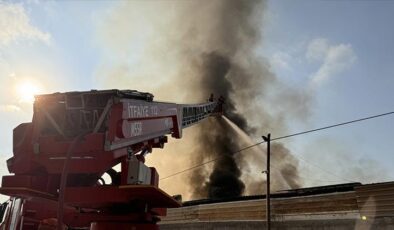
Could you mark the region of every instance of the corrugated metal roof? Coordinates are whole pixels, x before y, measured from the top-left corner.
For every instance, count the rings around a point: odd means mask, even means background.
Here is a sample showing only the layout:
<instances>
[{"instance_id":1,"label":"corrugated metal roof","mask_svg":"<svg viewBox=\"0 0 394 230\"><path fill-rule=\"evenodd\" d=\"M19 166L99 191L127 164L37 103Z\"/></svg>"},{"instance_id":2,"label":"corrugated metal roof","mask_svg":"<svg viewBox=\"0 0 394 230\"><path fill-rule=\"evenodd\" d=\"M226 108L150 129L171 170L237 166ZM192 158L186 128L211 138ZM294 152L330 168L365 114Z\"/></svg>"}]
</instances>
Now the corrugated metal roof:
<instances>
[{"instance_id":1,"label":"corrugated metal roof","mask_svg":"<svg viewBox=\"0 0 394 230\"><path fill-rule=\"evenodd\" d=\"M358 183L344 184L282 191L273 195L271 203L272 218L278 220L286 220L290 219L303 218L307 219L312 218L344 218L357 219L364 215L369 219L377 217L394 217L394 182L362 185ZM168 216L163 218L163 223L189 222L198 221L216 221L247 220L249 221L265 219L265 196L251 196L234 198L212 199L208 199L196 201L186 202L184 207L175 209L168 209Z\"/></svg>"},{"instance_id":2,"label":"corrugated metal roof","mask_svg":"<svg viewBox=\"0 0 394 230\"><path fill-rule=\"evenodd\" d=\"M172 209L168 209L167 217L163 217L163 222L196 221L212 221L235 220L261 220L265 219L266 204L264 199L256 199L254 200L250 200L204 204ZM357 200L356 200L354 191L350 191L348 192L342 192L301 197L273 198L271 202L272 218L282 218L288 215L320 214L324 215L328 213L332 214L350 212L358 212Z\"/></svg>"},{"instance_id":3,"label":"corrugated metal roof","mask_svg":"<svg viewBox=\"0 0 394 230\"><path fill-rule=\"evenodd\" d=\"M385 183L371 184L367 185L359 186L355 188L357 200L358 207L362 216L371 217L394 217L394 182L387 182Z\"/></svg>"},{"instance_id":4,"label":"corrugated metal roof","mask_svg":"<svg viewBox=\"0 0 394 230\"><path fill-rule=\"evenodd\" d=\"M322 186L301 188L289 190L282 190L271 194L271 198L287 198L292 197L307 196L324 194L353 191L356 186L363 185L360 183L347 183L343 184L339 184ZM183 202L183 206L191 206L203 204L219 203L223 202L227 202L248 200L265 199L265 195L252 195L248 196L230 197L215 198L195 200Z\"/></svg>"}]
</instances>

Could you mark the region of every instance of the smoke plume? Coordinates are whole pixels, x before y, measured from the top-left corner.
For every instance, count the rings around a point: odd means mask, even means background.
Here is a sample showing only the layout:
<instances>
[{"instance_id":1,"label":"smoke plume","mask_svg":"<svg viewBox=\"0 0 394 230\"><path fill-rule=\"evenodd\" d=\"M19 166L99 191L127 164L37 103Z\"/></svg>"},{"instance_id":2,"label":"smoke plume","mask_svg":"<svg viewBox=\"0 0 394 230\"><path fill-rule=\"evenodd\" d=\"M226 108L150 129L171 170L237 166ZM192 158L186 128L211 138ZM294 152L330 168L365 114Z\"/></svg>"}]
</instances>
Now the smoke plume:
<instances>
[{"instance_id":1,"label":"smoke plume","mask_svg":"<svg viewBox=\"0 0 394 230\"><path fill-rule=\"evenodd\" d=\"M265 1L249 0L236 0L232 1L216 0L203 2L189 1L139 2L137 7L135 2L124 2L108 15L108 23L99 26L99 30L111 56L120 58L102 64L97 73L99 83L107 87L116 87L129 85L138 90L153 92L157 98L173 101L190 102L204 102L212 92L216 97L223 96L225 100L225 115L231 122L221 118L213 118L206 120L185 132L183 139L177 142L178 147L170 143L166 154L153 154L151 161L162 174L171 174L171 169L182 169L213 159L218 159L212 164L193 171L187 176L171 180L171 184L177 184L177 189L188 181L189 198L218 197L230 197L253 193L262 193L264 159L265 153L263 147L237 154L233 152L252 142L249 137L241 138L241 133L254 137L268 131L274 135L283 133L286 129L287 117L304 117L308 111L308 95L286 86L277 77L271 73L266 60L259 55L261 48ZM273 146L273 163L277 164L278 169L273 178L273 189L296 187L300 184L297 168L297 162L283 145L278 143Z\"/></svg>"}]
</instances>

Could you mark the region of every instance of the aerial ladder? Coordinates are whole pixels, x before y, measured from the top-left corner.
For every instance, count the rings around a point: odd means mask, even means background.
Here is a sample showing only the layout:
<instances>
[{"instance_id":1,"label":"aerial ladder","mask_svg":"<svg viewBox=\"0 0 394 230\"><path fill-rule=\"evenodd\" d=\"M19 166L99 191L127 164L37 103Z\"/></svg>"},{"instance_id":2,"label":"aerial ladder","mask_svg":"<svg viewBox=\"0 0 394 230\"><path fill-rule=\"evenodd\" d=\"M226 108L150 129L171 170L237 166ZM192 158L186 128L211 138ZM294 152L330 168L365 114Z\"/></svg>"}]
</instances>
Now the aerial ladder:
<instances>
[{"instance_id":1,"label":"aerial ladder","mask_svg":"<svg viewBox=\"0 0 394 230\"><path fill-rule=\"evenodd\" d=\"M0 229L13 230L58 229L120 230L159 229L157 224L160 220L160 216L165 216L167 208L179 207L180 203L158 187L159 175L155 168L146 166L144 156L155 148L163 148L169 135L175 138L181 138L183 129L199 122L211 116L222 116L224 102L223 98L214 99L212 95L206 102L199 104L178 104L153 101L153 94L129 90L91 90L93 91L57 93L35 96L33 122L19 124L13 131L13 156L7 160L7 168L12 175L3 176L0 193L11 197L0 208L2 220ZM108 174L111 179L110 183L103 179L103 174ZM120 171L113 168L120 164Z\"/></svg>"}]
</instances>

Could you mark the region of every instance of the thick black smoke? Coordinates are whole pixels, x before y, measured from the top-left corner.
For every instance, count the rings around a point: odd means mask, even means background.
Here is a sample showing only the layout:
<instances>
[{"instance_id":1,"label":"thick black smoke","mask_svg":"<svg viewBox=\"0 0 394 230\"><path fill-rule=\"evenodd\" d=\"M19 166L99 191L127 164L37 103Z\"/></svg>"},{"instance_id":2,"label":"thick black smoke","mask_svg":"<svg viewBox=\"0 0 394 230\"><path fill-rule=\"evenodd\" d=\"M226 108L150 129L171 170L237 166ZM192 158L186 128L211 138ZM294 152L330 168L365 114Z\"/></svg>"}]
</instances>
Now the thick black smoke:
<instances>
[{"instance_id":1,"label":"thick black smoke","mask_svg":"<svg viewBox=\"0 0 394 230\"><path fill-rule=\"evenodd\" d=\"M136 89L155 93L155 98L177 102L204 102L213 92L216 97L223 96L225 100L225 116L245 133L255 137L267 132L280 133L286 131L286 117L304 117L308 98L305 94L285 86L271 72L266 60L258 55L261 42L265 4L265 0L213 0L211 1L142 1L137 4L125 2L113 13L103 29L103 37L107 42L111 53L117 51L119 59L111 62L115 64L109 68L102 67L98 72L105 77L99 79L109 87L129 85ZM262 193L263 175L259 172L263 171L265 150L256 148L256 152L234 155L233 152L245 146L245 142L228 122L222 118L211 118L186 131L178 147L173 146L167 154L153 154L152 165L158 166L162 175L174 173L174 169L182 169L214 159L218 159L214 163L175 178L166 181L166 189L184 186L185 180L189 182L188 190L192 193L191 198L238 196L244 193ZM280 188L297 187L299 182L297 167L297 161L292 158L286 148L279 144L280 148L275 148L279 153L273 153L273 163L279 163L278 172L273 173L273 184L276 189ZM132 58L127 59L133 51L133 46L146 42L137 65L128 63ZM137 36L136 43L129 42ZM177 154L175 158L171 153Z\"/></svg>"},{"instance_id":2,"label":"thick black smoke","mask_svg":"<svg viewBox=\"0 0 394 230\"><path fill-rule=\"evenodd\" d=\"M220 0L198 1L172 0L170 1L119 1L101 14L97 29L98 50L103 52L95 74L95 81L103 88L127 88L154 93L155 99L182 103L203 102L212 92L217 96L223 95L226 99L226 114L240 129L232 127L222 119L210 119L184 130L184 134L181 140L171 140L164 150L157 150L147 158L147 164L156 167L162 177L173 174L215 158L220 159L213 164L160 181L160 186L166 191L172 194L181 193L187 199L222 196L234 196L242 194L261 194L264 190L264 176L261 172L265 166L265 150L263 145L235 155L230 154L235 150L260 140L260 136L270 132L273 137L281 136L289 133L286 127L289 122L306 120L310 111L311 93L307 88L296 89L285 84L271 72L269 62L263 56L263 43L266 7L266 0ZM272 146L272 190L298 187L302 182L298 176L298 162L284 145L274 142ZM354 156L351 151L331 148L340 145L325 141L309 147L305 150L316 162L339 151L342 155L335 155L343 160L334 162L347 162L346 159ZM372 179L359 172L363 167L350 168L346 165L335 165L345 174ZM315 154L317 148L321 153L325 148L330 154ZM376 171L374 178L381 178L380 171ZM364 166L368 160L364 160L360 165ZM253 141L248 136L252 136Z\"/></svg>"},{"instance_id":3,"label":"thick black smoke","mask_svg":"<svg viewBox=\"0 0 394 230\"><path fill-rule=\"evenodd\" d=\"M241 195L244 191L245 187L244 183L240 180L241 174L239 164L234 155L234 151L240 148L238 137L234 136L234 132L231 132L231 127L221 118L217 118L200 124L199 143L201 143L200 150L202 154L198 154L198 161L201 162L208 157L214 157L216 160L213 166L213 170L210 175L208 181L204 183L207 179L199 172L195 172L192 178L192 182L197 189L195 191L195 196L200 197L208 197L212 198L223 197L233 197ZM232 65L230 58L216 52L213 52L202 55L201 78L201 84L199 88L209 95L209 92L215 92L217 97L222 96L226 99L224 114L239 127L244 130L249 129L246 119L236 111L236 107L232 97L234 93L234 89L229 78Z\"/></svg>"},{"instance_id":4,"label":"thick black smoke","mask_svg":"<svg viewBox=\"0 0 394 230\"><path fill-rule=\"evenodd\" d=\"M194 91L198 91L200 95L209 95L213 92L217 97L222 96L226 99L225 110L225 116L228 118L244 131L251 131L244 116L238 111L233 97L235 93L234 82L244 81L245 87L255 76L251 75L245 72L239 72L235 74L235 70L240 70L236 61L236 55L243 53L249 56L251 51L250 47L254 46L258 39L259 32L256 29L257 25L252 22L253 11L261 7L261 1L222 1L217 3L215 11L216 15L211 15L212 23L216 25L215 30L210 34L204 34L211 38L212 44L221 44L217 47L208 47L207 51L200 54L199 58L200 62L194 67L197 71L198 81L199 85L187 85ZM203 162L205 159L212 158L218 159L214 162L213 168L208 180L203 171L195 171L190 179L194 188L194 197L232 197L242 195L246 186L240 179L241 175L240 162L234 157L234 151L241 147L237 138L231 130L231 128L221 117L216 119L207 121L200 125L200 131L198 139L199 146L197 155L197 162Z\"/></svg>"},{"instance_id":5,"label":"thick black smoke","mask_svg":"<svg viewBox=\"0 0 394 230\"><path fill-rule=\"evenodd\" d=\"M230 58L220 54L217 52L212 52L207 54L203 54L203 62L201 80L201 84L199 88L206 92L215 92L217 97L221 96L225 98L226 101L224 114L227 117L239 127L244 130L248 130L249 128L246 120L244 116L238 112L237 112L235 103L232 99L234 92L234 88L232 85L231 79L227 79L230 77L230 72L233 65ZM247 82L249 76L245 75L232 77L242 77Z\"/></svg>"},{"instance_id":6,"label":"thick black smoke","mask_svg":"<svg viewBox=\"0 0 394 230\"><path fill-rule=\"evenodd\" d=\"M242 130L250 135L254 135L258 125L248 125L246 112L255 113L264 116L257 107L255 98L264 94L260 92L264 88L261 82L270 81L267 85L273 84L277 80L262 63L261 64L253 51L260 40L260 30L261 24L256 23L256 19L260 16L265 3L261 1L217 1L215 7L215 15L210 15L212 22L215 26L211 34L205 34L213 44L206 44L206 51L200 54L194 67L198 79L197 83L185 85L194 93L192 97L214 93L218 96L222 96L226 99L225 110L225 116L234 123ZM204 170L194 171L190 181L194 189L194 197L211 197L209 198L241 196L245 189L245 183L241 180L242 172L248 165L254 163L233 154L235 151L243 147L239 137L223 119L217 118L213 120L207 121L200 125L200 130L198 138L199 147L195 155L199 163L213 158L217 159L208 178ZM287 149L278 144L273 147L278 152L276 158L288 163L279 169L286 184L291 187L297 187L299 182L296 159L284 159L289 153ZM262 184L262 179L249 179L249 184ZM262 121L268 123L273 120L269 116L260 118ZM255 186L261 188L263 186Z\"/></svg>"}]
</instances>

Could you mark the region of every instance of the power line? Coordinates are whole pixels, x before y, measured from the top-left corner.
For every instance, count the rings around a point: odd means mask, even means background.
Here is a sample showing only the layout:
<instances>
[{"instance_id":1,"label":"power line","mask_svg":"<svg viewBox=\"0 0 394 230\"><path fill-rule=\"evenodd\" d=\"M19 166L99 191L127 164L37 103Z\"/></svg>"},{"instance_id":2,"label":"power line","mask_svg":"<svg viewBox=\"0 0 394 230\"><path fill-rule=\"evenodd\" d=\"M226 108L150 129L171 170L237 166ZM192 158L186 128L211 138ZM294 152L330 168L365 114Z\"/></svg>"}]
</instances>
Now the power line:
<instances>
[{"instance_id":1,"label":"power line","mask_svg":"<svg viewBox=\"0 0 394 230\"><path fill-rule=\"evenodd\" d=\"M272 140L270 141L274 141L288 138L301 135L333 128L350 124L363 121L394 114L394 111L390 112L389 112L371 116L353 120L323 127L309 130L295 133L293 134L283 136L270 139ZM164 180L169 178L194 169L201 167L205 165L213 162L219 159L219 157L202 163L183 170L160 179L160 180ZM260 145L264 143L266 143L266 141L261 141L243 148L231 153L231 155L233 155L254 147ZM319 167L321 170L323 169Z\"/></svg>"},{"instance_id":2,"label":"power line","mask_svg":"<svg viewBox=\"0 0 394 230\"><path fill-rule=\"evenodd\" d=\"M345 181L353 183L357 181L346 179L333 173L329 171L324 169L317 166L314 167L316 167L330 175L331 175L339 179L341 179L341 181ZM289 172L284 171L275 165L274 166L271 162L271 168L272 168L283 175L284 174L290 175L289 174L291 173ZM332 181L316 180L311 180L313 181L330 182L334 182L336 181ZM304 179L308 179L310 178L301 177L303 176L298 175L299 178ZM303 161L305 162L312 165L313 164L306 162L308 161Z\"/></svg>"},{"instance_id":3,"label":"power line","mask_svg":"<svg viewBox=\"0 0 394 230\"><path fill-rule=\"evenodd\" d=\"M315 167L316 168L317 168L324 172L345 181L351 182L355 182L357 181L347 179L333 173L329 170L325 169L321 167L316 164L309 162L303 158L294 154L292 156L296 157L297 159L301 160L310 165Z\"/></svg>"},{"instance_id":4,"label":"power line","mask_svg":"<svg viewBox=\"0 0 394 230\"><path fill-rule=\"evenodd\" d=\"M323 130L332 128L349 124L363 121L376 118L394 114L394 111L386 113L385 113L372 116L358 119L346 122L336 124L319 128L301 132L284 136L275 138L270 141L283 139L291 137L305 134ZM265 142L264 141L260 143L260 144Z\"/></svg>"},{"instance_id":5,"label":"power line","mask_svg":"<svg viewBox=\"0 0 394 230\"><path fill-rule=\"evenodd\" d=\"M219 159L220 158L215 158L213 159L191 167L186 169L170 175L160 179L160 180L164 180L168 178L172 177L185 172L195 169L210 163L215 161Z\"/></svg>"}]
</instances>

